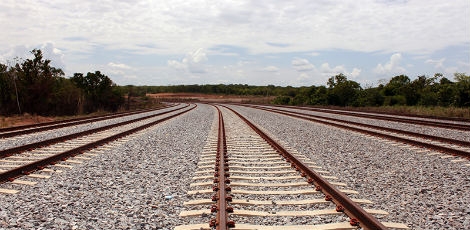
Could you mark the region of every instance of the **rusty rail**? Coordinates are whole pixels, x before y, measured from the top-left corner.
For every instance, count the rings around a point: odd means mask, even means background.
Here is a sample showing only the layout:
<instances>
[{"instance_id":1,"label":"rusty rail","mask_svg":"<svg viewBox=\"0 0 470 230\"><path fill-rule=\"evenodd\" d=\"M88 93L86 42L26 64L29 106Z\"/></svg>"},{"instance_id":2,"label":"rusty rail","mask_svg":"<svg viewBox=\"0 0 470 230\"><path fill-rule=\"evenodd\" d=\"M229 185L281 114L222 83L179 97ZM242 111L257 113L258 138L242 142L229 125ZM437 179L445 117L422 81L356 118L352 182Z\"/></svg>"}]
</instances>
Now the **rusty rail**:
<instances>
[{"instance_id":1,"label":"rusty rail","mask_svg":"<svg viewBox=\"0 0 470 230\"><path fill-rule=\"evenodd\" d=\"M82 124L90 122L94 122L109 119L132 115L166 108L176 106L171 104L170 106L160 107L156 109L151 109L139 110L130 112L114 113L116 114L106 115L102 116L102 115L88 117L68 119L66 120L54 121L28 125L5 128L0 129L0 138L6 138L21 135L37 132L60 128L69 126Z\"/></svg>"},{"instance_id":2,"label":"rusty rail","mask_svg":"<svg viewBox=\"0 0 470 230\"><path fill-rule=\"evenodd\" d=\"M420 120L401 117L391 117L394 116L405 116L398 114L389 114L385 113L385 115L369 113L361 113L353 112L345 110L338 110L326 109L307 107L290 106L276 105L270 105L276 107L296 109L326 113L334 114L351 116L368 118L381 120L394 121L404 123L414 124L418 124L427 126L444 128L468 131L470 130L470 125L460 124L454 124L445 122L424 120ZM424 118L440 120L459 121L468 121L463 118L459 120L460 119L444 118L423 116L413 116L419 118Z\"/></svg>"},{"instance_id":3,"label":"rusty rail","mask_svg":"<svg viewBox=\"0 0 470 230\"><path fill-rule=\"evenodd\" d=\"M229 174L226 139L225 134L225 130L223 118L222 113L219 108L215 107L217 109L219 122L218 123L218 140L216 158L214 178L214 184L215 184L213 189L216 193L211 200L217 201L217 205L212 206L211 209L212 212L217 212L216 219L212 219L210 222L210 227L216 227L217 230L223 230L227 229L231 227L235 227L235 223L228 218L229 212L233 212L233 208L228 204L233 199L229 195L230 187L228 184L230 183Z\"/></svg>"},{"instance_id":4,"label":"rusty rail","mask_svg":"<svg viewBox=\"0 0 470 230\"><path fill-rule=\"evenodd\" d=\"M257 133L265 140L294 167L300 172L308 178L309 183L313 183L317 189L325 194L325 199L333 202L337 206L336 210L344 213L351 218L349 222L353 225L357 225L365 229L387 229L383 224L378 221L375 217L368 213L356 203L352 201L349 197L339 190L307 165L286 150L239 113L230 108L223 106L233 112L238 116Z\"/></svg>"},{"instance_id":5,"label":"rusty rail","mask_svg":"<svg viewBox=\"0 0 470 230\"><path fill-rule=\"evenodd\" d=\"M55 164L60 161L64 161L68 159L67 158L75 156L84 152L120 138L131 134L152 126L175 117L183 114L192 110L198 106L192 108L155 121L111 136L92 143L87 144L52 156L34 162L2 173L0 173L0 183L11 181L23 175L27 175L37 170L40 170L51 164Z\"/></svg>"},{"instance_id":6,"label":"rusty rail","mask_svg":"<svg viewBox=\"0 0 470 230\"><path fill-rule=\"evenodd\" d=\"M20 146L2 150L0 150L0 159L3 158L29 150L40 147L50 145L64 141L82 136L91 134L105 130L135 122L157 116L162 115L182 109L183 109L189 106L189 103L187 106L163 112L156 114L150 115L132 120L122 122L93 129L88 130L59 137L42 141Z\"/></svg>"},{"instance_id":7,"label":"rusty rail","mask_svg":"<svg viewBox=\"0 0 470 230\"><path fill-rule=\"evenodd\" d=\"M409 139L377 132L335 123L333 123L321 120L319 119L331 120L332 121L348 123L356 125L360 125L371 128L377 128L376 126L341 120L332 118L320 117L320 119L314 118L317 116L308 114L296 115L299 114L295 112L281 111L272 109L268 109L263 107L249 106L250 107L262 110L285 115L332 126L353 131L388 139L413 145L427 148L456 155L467 158L470 158L470 153L462 150L447 147L424 142ZM433 136L424 134L420 134L407 131L400 131L395 129L383 127L383 130L391 132L401 133L407 135L412 135L417 137L430 139L439 141L447 143L460 145L464 147L470 147L470 143L465 141L455 140L447 138Z\"/></svg>"}]
</instances>

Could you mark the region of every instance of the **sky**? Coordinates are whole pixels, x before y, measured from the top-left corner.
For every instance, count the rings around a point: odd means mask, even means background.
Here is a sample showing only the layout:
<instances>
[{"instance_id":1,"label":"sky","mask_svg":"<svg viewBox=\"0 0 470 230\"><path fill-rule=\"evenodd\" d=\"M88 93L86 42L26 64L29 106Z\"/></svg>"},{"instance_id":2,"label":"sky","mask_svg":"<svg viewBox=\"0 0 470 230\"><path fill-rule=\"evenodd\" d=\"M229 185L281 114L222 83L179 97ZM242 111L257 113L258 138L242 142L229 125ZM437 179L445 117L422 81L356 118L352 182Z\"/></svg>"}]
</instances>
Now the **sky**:
<instances>
[{"instance_id":1,"label":"sky","mask_svg":"<svg viewBox=\"0 0 470 230\"><path fill-rule=\"evenodd\" d=\"M432 76L437 72L452 80L455 72L470 74L470 0L314 0L258 0L254 1L196 0L24 0L1 0L0 5L0 63L12 65L17 60L31 58L30 50L41 49L54 67L62 68L68 78L74 74L101 71L119 85L233 84L295 86L326 85L327 79L342 72L349 79L360 83L362 87L371 87L386 82L396 75L404 74L413 79L420 75Z\"/></svg>"}]
</instances>

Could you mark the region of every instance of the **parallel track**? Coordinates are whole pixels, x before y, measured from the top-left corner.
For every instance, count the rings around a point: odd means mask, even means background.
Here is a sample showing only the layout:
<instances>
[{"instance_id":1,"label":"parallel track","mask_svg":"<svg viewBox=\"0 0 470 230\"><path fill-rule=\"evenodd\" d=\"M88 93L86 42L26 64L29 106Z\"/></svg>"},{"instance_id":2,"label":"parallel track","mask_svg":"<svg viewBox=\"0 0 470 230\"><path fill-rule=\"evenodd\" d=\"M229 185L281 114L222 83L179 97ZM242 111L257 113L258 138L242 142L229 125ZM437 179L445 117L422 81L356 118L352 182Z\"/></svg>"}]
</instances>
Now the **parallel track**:
<instances>
[{"instance_id":1,"label":"parallel track","mask_svg":"<svg viewBox=\"0 0 470 230\"><path fill-rule=\"evenodd\" d=\"M156 110L156 109L147 109L145 110L140 110L129 112L125 112L108 115L100 115L88 117L79 118L75 118L66 120L46 122L35 124L25 125L21 126L17 126L6 128L0 128L0 138L5 138L17 136L32 133L36 133L41 131L45 131L55 129L93 122L101 121L109 119L112 119L120 117L128 116L145 112ZM168 106L166 106L157 109L159 109L176 106L176 104Z\"/></svg>"},{"instance_id":2,"label":"parallel track","mask_svg":"<svg viewBox=\"0 0 470 230\"><path fill-rule=\"evenodd\" d=\"M244 106L271 112L297 118L310 121L324 124L340 128L354 131L395 141L407 143L416 146L434 150L467 158L470 158L470 142L435 136L417 133L396 129L349 121L328 117L308 114L297 112L251 105L244 105Z\"/></svg>"},{"instance_id":3,"label":"parallel track","mask_svg":"<svg viewBox=\"0 0 470 230\"><path fill-rule=\"evenodd\" d=\"M15 147L7 149L0 150L0 158L3 158L29 150L31 150L35 148L42 147L66 141L67 140L81 137L87 135L94 134L92 133L100 132L117 127L152 118L158 116L173 112L187 107L190 105L188 104L187 106L170 110L163 112L142 117L121 122L115 124L107 125L97 128L91 129L84 131L62 136L33 143Z\"/></svg>"},{"instance_id":4,"label":"parallel track","mask_svg":"<svg viewBox=\"0 0 470 230\"><path fill-rule=\"evenodd\" d=\"M56 164L61 161L67 161L68 158L76 156L89 150L137 132L190 111L196 107L195 105L188 109L183 109L191 105L181 108L172 110L143 118L135 119L132 121L119 123L119 125L113 125L102 130L96 130L78 135L77 137L69 137L65 139L55 139L52 144L36 143L32 150L22 153L26 148L22 151L3 151L9 154L3 154L0 160L5 166L11 165L11 170L0 170L0 183L16 181L15 179L24 175L29 175L33 172L39 170L44 170L47 166ZM8 193L10 191L1 190ZM13 191L10 193L15 193L18 191ZM165 113L166 115L162 117Z\"/></svg>"},{"instance_id":5,"label":"parallel track","mask_svg":"<svg viewBox=\"0 0 470 230\"><path fill-rule=\"evenodd\" d=\"M219 117L217 130L212 131L217 134L217 138L211 137L200 159L199 168L193 179L197 182L190 185L196 190L187 191L194 199L185 203L188 210L182 211L179 216L193 218L192 223L199 221L204 223L177 226L175 230L190 229L355 229L359 227L366 229L408 228L406 225L393 223L381 223L374 215L386 215L386 212L362 208L358 203L366 204L371 202L366 200L349 198L346 193L355 194L355 191L336 188L347 186L341 183L328 181L327 172L321 169L300 153L292 153L271 138L256 126L235 111L225 107L217 108ZM279 223L264 225L254 225L253 223L265 223L265 219L280 218L305 218L306 225L292 225ZM344 217L331 217L344 213ZM349 221L345 221L345 216L349 217ZM328 222L322 224L321 220ZM284 200L287 196L291 199Z\"/></svg>"},{"instance_id":6,"label":"parallel track","mask_svg":"<svg viewBox=\"0 0 470 230\"><path fill-rule=\"evenodd\" d=\"M274 107L293 109L303 110L310 111L333 114L343 115L356 117L369 118L378 120L393 121L404 123L413 124L426 125L424 126L436 127L466 131L470 131L470 125L462 124L458 124L447 122L448 121L469 121L464 119L459 120L457 119L450 119L446 121L440 119L441 121L434 117L427 117L419 116L407 118L403 116L387 114L381 115L383 114L372 113L356 112L343 110L339 110L316 108L309 107L289 106L282 106L278 105ZM435 120L425 120L427 119L433 119ZM426 119L421 119L425 117Z\"/></svg>"}]
</instances>

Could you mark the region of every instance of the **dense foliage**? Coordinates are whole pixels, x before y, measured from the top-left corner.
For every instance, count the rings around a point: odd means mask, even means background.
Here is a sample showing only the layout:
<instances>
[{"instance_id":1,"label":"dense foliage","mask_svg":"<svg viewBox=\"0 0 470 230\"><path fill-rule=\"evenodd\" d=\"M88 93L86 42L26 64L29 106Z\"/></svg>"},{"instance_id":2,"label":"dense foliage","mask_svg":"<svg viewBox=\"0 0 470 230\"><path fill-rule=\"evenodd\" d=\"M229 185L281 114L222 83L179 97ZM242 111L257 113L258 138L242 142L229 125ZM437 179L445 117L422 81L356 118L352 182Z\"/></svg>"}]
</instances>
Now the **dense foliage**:
<instances>
[{"instance_id":1,"label":"dense foliage","mask_svg":"<svg viewBox=\"0 0 470 230\"><path fill-rule=\"evenodd\" d=\"M348 79L344 74L339 74L330 78L327 82L327 86L294 87L288 86L284 87L271 85L265 86L252 86L244 84L216 85L186 85L164 86L136 86L131 89L134 95L145 95L148 93L191 93L214 94L246 95L263 96L277 96L272 103L279 104L302 105L322 105L345 106L393 106L397 105L412 106L439 106L470 107L470 76L462 73L455 73L454 82L442 76L442 74L438 73L431 77L424 76L418 76L413 82L407 75L399 75L392 78L388 83L380 85L376 87L362 88L359 83ZM123 92L127 92L126 87L122 87Z\"/></svg>"},{"instance_id":2,"label":"dense foliage","mask_svg":"<svg viewBox=\"0 0 470 230\"><path fill-rule=\"evenodd\" d=\"M50 60L44 60L41 50L31 50L34 57L26 60L11 67L0 63L0 114L7 115L27 113L41 115L74 115L84 112L88 113L100 110L116 111L122 105L124 101L122 94L115 85L109 78L98 71L84 75L80 73L76 73L72 78L65 78L63 70L50 66Z\"/></svg>"},{"instance_id":3,"label":"dense foliage","mask_svg":"<svg viewBox=\"0 0 470 230\"><path fill-rule=\"evenodd\" d=\"M356 82L349 80L343 74L339 74L329 79L327 83L328 87L322 86L301 87L297 89L293 96L290 92L277 98L274 102L278 104L307 105L323 105L346 106L392 106L396 105L417 106L441 106L470 107L470 76L460 73L454 74L455 82L449 80L439 73L436 73L433 77L419 76L412 82L407 75L399 75L392 78L388 83L377 86L364 89Z\"/></svg>"},{"instance_id":4,"label":"dense foliage","mask_svg":"<svg viewBox=\"0 0 470 230\"><path fill-rule=\"evenodd\" d=\"M191 93L260 96L268 96L275 97L272 103L279 104L302 105L364 106L393 106L397 105L412 106L470 107L470 76L463 73L454 73L454 82L438 73L431 77L425 76L419 76L412 81L407 75L399 75L391 78L388 83L382 84L376 87L362 88L359 83L348 79L344 74L339 74L328 79L326 86L293 87L289 86L284 87L271 85L265 86L254 86L243 84L152 86L118 86L112 82L110 78L99 71L89 72L85 75L81 73L75 73L71 78L65 78L63 70L50 66L50 60L44 60L41 50L31 50L34 57L10 67L0 63L0 115L6 115L27 113L42 115L72 115L93 112L99 110L115 111L124 106L128 109L132 106L132 98L141 98L141 102L147 103L146 93ZM127 100L122 96L127 95Z\"/></svg>"}]
</instances>

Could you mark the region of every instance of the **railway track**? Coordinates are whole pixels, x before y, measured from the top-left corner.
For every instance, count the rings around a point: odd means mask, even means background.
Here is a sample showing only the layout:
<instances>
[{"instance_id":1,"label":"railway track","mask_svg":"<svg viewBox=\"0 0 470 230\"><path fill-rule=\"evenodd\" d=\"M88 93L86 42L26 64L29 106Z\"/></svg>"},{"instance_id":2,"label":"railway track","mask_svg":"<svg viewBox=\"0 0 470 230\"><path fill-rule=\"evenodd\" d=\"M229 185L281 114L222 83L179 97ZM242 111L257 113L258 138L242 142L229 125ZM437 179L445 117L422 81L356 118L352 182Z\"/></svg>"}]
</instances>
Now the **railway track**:
<instances>
[{"instance_id":1,"label":"railway track","mask_svg":"<svg viewBox=\"0 0 470 230\"><path fill-rule=\"evenodd\" d=\"M385 229L389 228L404 229L408 227L404 224L378 221L388 213L382 210L366 209L371 206L371 201L360 198L360 194L353 190L347 189L347 185L340 182L333 176L299 152L284 147L275 141L253 124L236 112L225 107L217 106L219 116L218 122L213 125L211 134L199 160L198 169L195 173L189 194L191 199L184 203L185 209L179 215L188 219L187 225L176 226L175 230L192 229L357 229Z\"/></svg>"},{"instance_id":2,"label":"railway track","mask_svg":"<svg viewBox=\"0 0 470 230\"><path fill-rule=\"evenodd\" d=\"M379 126L375 125L356 122L341 119L309 114L298 112L252 105L243 105L248 107L262 110L279 114L328 125L340 128L354 131L369 135L387 139L402 143L406 143L420 148L424 148L462 157L467 159L470 158L470 142L461 140L424 134ZM460 161L467 161L464 159L457 159Z\"/></svg>"},{"instance_id":3,"label":"railway track","mask_svg":"<svg viewBox=\"0 0 470 230\"><path fill-rule=\"evenodd\" d=\"M128 124L139 121L166 114L171 112L176 111L189 106L190 105L186 105L185 107L168 110L163 112L157 111L149 114L143 113L143 115L136 118L130 117L123 121L119 122L111 122L111 124L106 124L97 128L91 128L76 132L73 128L69 128L70 134L61 135L57 137L53 138L41 138L41 134L45 134L56 131L55 129L47 131L39 131L35 133L24 135L8 138L4 138L0 140L0 143L4 145L0 150L0 158L38 147L39 146L44 146L49 145L67 140L72 138L76 138L98 132ZM8 146L11 142L16 144L5 149L4 146ZM35 136L39 135L39 140L37 141L32 137L37 137ZM26 143L18 144L21 139ZM72 125L68 127L77 127Z\"/></svg>"},{"instance_id":4,"label":"railway track","mask_svg":"<svg viewBox=\"0 0 470 230\"><path fill-rule=\"evenodd\" d=\"M317 108L308 107L290 106L286 106L276 105L275 107L279 108L294 109L307 111L311 111L325 113L334 114L357 117L365 118L369 118L377 120L392 121L403 123L424 125L427 126L466 131L470 131L470 124L458 123L463 120L454 119L450 118L443 120L442 118L438 119L434 117L427 117L423 116L409 117L393 114L383 114L360 112L348 111L344 110L340 110ZM463 121L468 122L468 119Z\"/></svg>"},{"instance_id":5,"label":"railway track","mask_svg":"<svg viewBox=\"0 0 470 230\"><path fill-rule=\"evenodd\" d=\"M26 134L33 133L66 127L93 122L101 121L109 119L112 119L120 117L128 116L141 113L148 112L155 110L156 109L146 109L144 110L140 110L129 112L125 112L117 113L109 115L102 115L87 117L79 118L75 118L66 120L46 122L35 124L25 125L21 126L17 126L6 128L0 128L0 138L7 138ZM171 104L171 105L158 108L159 109L176 106L176 104Z\"/></svg>"},{"instance_id":6,"label":"railway track","mask_svg":"<svg viewBox=\"0 0 470 230\"><path fill-rule=\"evenodd\" d=\"M70 167L59 163L63 162L74 163L81 163L80 159L89 159L90 154L85 154L85 156L77 156L87 151L140 131L165 121L183 114L197 107L195 105L189 105L182 107L114 124L61 137L38 142L0 151L0 183L9 182L19 184L34 185L34 182L19 180L17 178L25 175L30 177L47 178L50 176L38 174L34 174L35 171L50 172L56 171L46 167L53 165L61 167ZM1 193L17 193L19 190L9 189L0 189ZM72 156L75 159L71 160Z\"/></svg>"}]
</instances>

